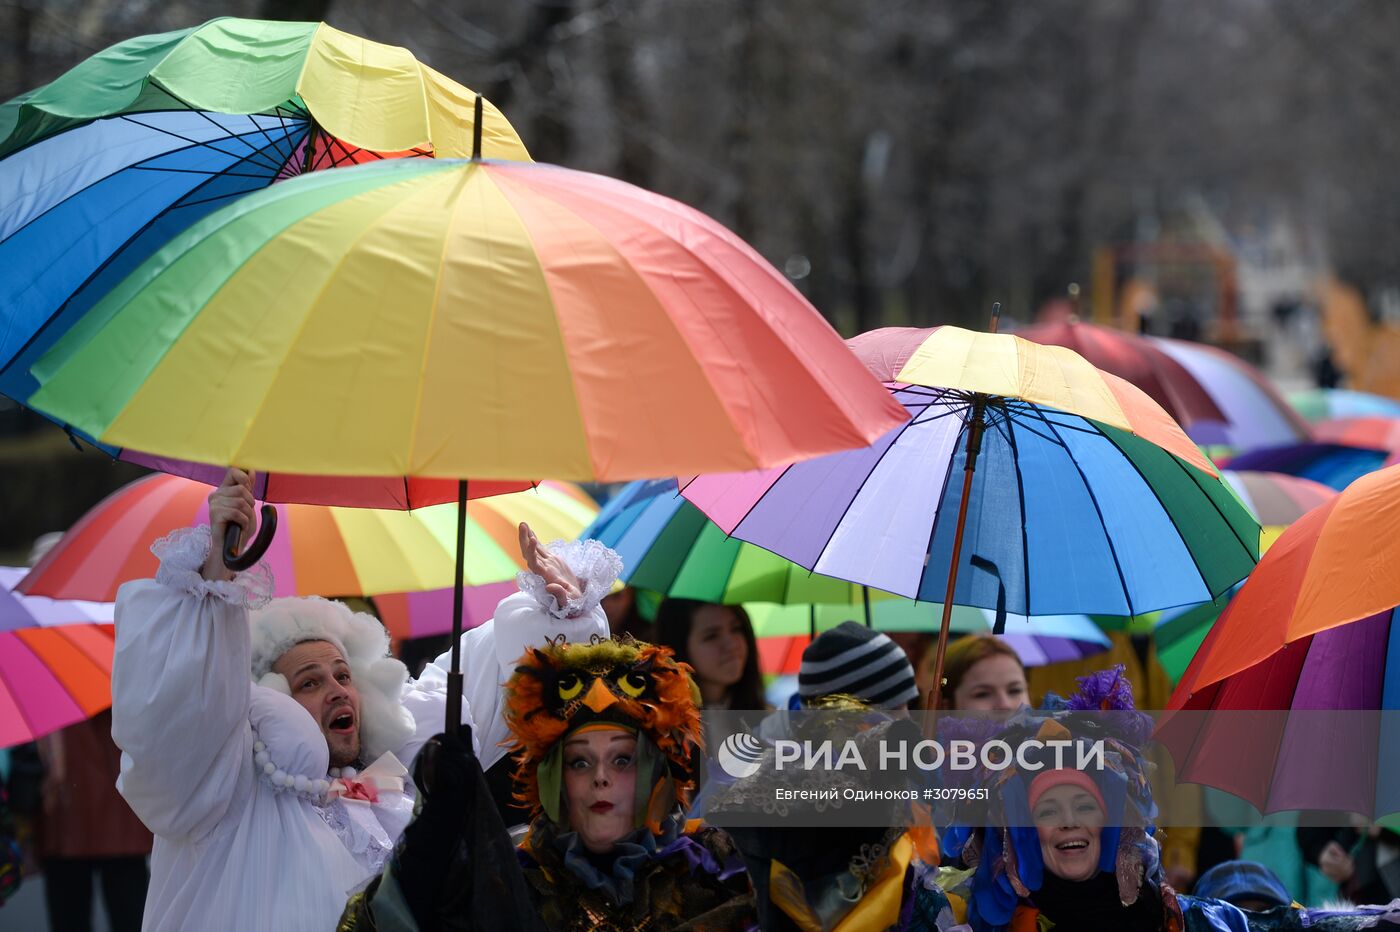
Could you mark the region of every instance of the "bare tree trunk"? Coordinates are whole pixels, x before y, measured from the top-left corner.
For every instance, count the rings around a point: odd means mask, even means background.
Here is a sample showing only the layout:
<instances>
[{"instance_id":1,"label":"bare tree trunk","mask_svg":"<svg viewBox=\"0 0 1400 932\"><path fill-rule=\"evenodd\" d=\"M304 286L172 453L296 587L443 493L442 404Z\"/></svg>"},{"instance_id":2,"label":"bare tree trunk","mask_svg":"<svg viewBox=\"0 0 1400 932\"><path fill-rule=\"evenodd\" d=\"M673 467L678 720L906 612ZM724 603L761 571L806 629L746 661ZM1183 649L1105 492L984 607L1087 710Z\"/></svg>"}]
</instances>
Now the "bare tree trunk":
<instances>
[{"instance_id":1,"label":"bare tree trunk","mask_svg":"<svg viewBox=\"0 0 1400 932\"><path fill-rule=\"evenodd\" d=\"M568 118L569 96L556 80L551 68L551 58L554 54L559 28L573 19L575 8L574 0L553 0L533 4L519 39L502 48L496 59L504 76L493 83L486 95L500 110L508 112L514 98L514 80L521 75L534 92L536 107L528 130L525 134L532 156L541 161L560 163L568 160L572 144L572 132Z\"/></svg>"},{"instance_id":2,"label":"bare tree trunk","mask_svg":"<svg viewBox=\"0 0 1400 932\"><path fill-rule=\"evenodd\" d=\"M634 47L631 36L619 21L603 31L605 77L619 129L619 151L617 159L617 174L625 180L649 189L654 182L656 165L653 150L647 145L645 134L650 131L651 121L645 96L639 84L633 58Z\"/></svg>"}]
</instances>

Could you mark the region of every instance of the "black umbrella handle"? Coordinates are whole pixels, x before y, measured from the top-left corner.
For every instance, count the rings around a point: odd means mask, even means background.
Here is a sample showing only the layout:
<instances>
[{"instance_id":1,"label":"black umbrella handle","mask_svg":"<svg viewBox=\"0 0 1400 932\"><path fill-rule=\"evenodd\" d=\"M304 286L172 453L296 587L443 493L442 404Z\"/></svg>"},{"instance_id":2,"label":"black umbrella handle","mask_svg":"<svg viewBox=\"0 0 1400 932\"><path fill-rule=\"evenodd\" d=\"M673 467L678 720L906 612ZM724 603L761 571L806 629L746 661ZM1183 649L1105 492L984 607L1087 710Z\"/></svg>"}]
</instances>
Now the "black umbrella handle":
<instances>
[{"instance_id":1,"label":"black umbrella handle","mask_svg":"<svg viewBox=\"0 0 1400 932\"><path fill-rule=\"evenodd\" d=\"M242 572L254 566L263 556L274 538L278 522L277 512L274 506L265 503L261 508L261 521L257 534L246 550L241 555L237 552L243 530L236 524L231 523L226 526L223 547L223 562L228 569L234 572Z\"/></svg>"}]
</instances>

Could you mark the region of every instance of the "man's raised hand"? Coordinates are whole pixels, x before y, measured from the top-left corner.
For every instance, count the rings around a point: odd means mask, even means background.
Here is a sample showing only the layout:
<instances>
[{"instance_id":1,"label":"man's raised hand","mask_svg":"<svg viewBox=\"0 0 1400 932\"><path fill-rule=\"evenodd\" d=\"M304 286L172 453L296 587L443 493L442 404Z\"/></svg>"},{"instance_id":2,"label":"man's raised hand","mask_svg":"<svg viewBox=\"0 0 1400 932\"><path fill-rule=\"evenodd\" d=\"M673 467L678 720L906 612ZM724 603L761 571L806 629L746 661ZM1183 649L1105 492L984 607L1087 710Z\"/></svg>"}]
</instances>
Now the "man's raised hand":
<instances>
[{"instance_id":1,"label":"man's raised hand","mask_svg":"<svg viewBox=\"0 0 1400 932\"><path fill-rule=\"evenodd\" d=\"M562 559L545 548L527 524L522 522L519 526L520 549L529 570L544 579L547 591L553 596L561 610L571 600L581 598L582 587L574 573Z\"/></svg>"},{"instance_id":2,"label":"man's raised hand","mask_svg":"<svg viewBox=\"0 0 1400 932\"><path fill-rule=\"evenodd\" d=\"M212 546L202 573L204 578L212 581L233 579L233 573L223 564L222 551L225 529L231 524L241 527L244 539L255 526L255 501L253 493L253 475L236 468L229 468L220 486L207 498L212 538Z\"/></svg>"}]
</instances>

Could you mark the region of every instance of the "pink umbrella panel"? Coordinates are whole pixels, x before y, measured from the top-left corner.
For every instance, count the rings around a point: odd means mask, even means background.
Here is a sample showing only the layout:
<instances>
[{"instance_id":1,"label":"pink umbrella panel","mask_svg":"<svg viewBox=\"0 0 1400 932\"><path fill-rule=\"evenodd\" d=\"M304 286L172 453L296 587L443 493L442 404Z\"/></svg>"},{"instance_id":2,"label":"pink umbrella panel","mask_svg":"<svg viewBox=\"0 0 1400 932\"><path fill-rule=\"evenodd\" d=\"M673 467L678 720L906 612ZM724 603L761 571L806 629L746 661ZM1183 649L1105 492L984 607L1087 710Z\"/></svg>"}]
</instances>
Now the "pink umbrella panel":
<instances>
[{"instance_id":1,"label":"pink umbrella panel","mask_svg":"<svg viewBox=\"0 0 1400 932\"><path fill-rule=\"evenodd\" d=\"M0 748L30 741L96 714L111 705L110 675L114 648L113 604L58 600L17 594L13 589L27 572L26 568L0 567Z\"/></svg>"}]
</instances>

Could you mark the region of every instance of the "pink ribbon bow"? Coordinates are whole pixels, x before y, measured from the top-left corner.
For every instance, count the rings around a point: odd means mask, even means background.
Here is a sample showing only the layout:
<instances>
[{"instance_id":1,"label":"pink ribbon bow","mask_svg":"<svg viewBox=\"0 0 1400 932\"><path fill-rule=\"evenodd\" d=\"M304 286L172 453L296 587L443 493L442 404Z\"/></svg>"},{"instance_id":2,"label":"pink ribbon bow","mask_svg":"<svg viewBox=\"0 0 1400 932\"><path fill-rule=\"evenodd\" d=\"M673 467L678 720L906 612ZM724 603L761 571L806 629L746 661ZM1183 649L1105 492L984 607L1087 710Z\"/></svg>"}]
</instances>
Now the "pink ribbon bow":
<instances>
[{"instance_id":1,"label":"pink ribbon bow","mask_svg":"<svg viewBox=\"0 0 1400 932\"><path fill-rule=\"evenodd\" d=\"M346 800L360 800L374 804L378 802L378 794L377 789L372 780L359 780L338 778L332 782L330 789L330 797L340 797Z\"/></svg>"},{"instance_id":2,"label":"pink ribbon bow","mask_svg":"<svg viewBox=\"0 0 1400 932\"><path fill-rule=\"evenodd\" d=\"M333 799L339 797L346 801L362 801L372 805L379 803L379 790L390 790L402 792L407 771L393 754L387 752L358 775L358 779L337 778L330 784L329 797Z\"/></svg>"}]
</instances>

